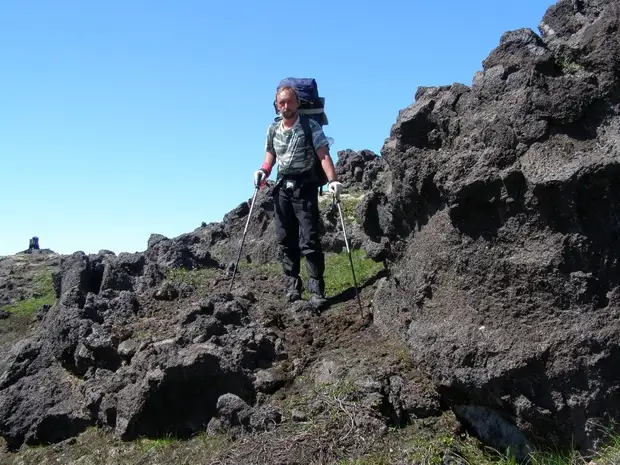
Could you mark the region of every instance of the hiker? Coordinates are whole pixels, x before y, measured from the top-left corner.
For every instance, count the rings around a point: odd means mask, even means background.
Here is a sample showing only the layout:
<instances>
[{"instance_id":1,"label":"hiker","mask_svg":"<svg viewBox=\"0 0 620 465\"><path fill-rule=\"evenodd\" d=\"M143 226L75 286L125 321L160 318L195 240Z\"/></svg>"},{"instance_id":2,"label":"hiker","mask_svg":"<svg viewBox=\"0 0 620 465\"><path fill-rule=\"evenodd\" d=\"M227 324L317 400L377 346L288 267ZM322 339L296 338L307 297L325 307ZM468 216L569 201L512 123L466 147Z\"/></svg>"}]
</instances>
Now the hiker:
<instances>
[{"instance_id":1,"label":"hiker","mask_svg":"<svg viewBox=\"0 0 620 465\"><path fill-rule=\"evenodd\" d=\"M311 295L310 302L316 309L326 306L324 275L325 261L319 233L320 215L318 205L318 194L320 186L327 182L328 191L339 198L343 190L343 185L338 181L329 151L329 143L319 123L311 118L298 112L301 101L295 88L287 84L277 87L275 105L279 118L268 127L264 162L260 169L254 173L254 182L256 187L262 186L270 174L275 163L278 162L278 174L273 193L275 208L275 222L277 239L280 247L280 257L286 282L286 301L291 302L301 299L302 283L299 275L301 255L305 256L309 280L307 288Z\"/></svg>"}]
</instances>

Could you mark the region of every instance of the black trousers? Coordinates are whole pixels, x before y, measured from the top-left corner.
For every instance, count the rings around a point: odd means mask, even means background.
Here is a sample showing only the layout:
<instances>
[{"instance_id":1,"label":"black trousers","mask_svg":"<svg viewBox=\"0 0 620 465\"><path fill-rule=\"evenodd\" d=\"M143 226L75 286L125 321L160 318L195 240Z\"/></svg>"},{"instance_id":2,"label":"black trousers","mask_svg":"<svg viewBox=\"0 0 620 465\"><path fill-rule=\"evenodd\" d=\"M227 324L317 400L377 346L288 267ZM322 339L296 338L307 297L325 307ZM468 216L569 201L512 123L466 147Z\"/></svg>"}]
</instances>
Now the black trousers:
<instances>
[{"instance_id":1,"label":"black trousers","mask_svg":"<svg viewBox=\"0 0 620 465\"><path fill-rule=\"evenodd\" d=\"M280 249L280 258L289 290L294 287L301 291L301 281L299 277L301 256L306 257L306 265L309 277L308 288L309 293L324 295L324 277L325 261L320 239L320 215L318 205L318 187L311 183L299 186L296 182L292 188L283 180L274 191L275 223L277 239Z\"/></svg>"}]
</instances>

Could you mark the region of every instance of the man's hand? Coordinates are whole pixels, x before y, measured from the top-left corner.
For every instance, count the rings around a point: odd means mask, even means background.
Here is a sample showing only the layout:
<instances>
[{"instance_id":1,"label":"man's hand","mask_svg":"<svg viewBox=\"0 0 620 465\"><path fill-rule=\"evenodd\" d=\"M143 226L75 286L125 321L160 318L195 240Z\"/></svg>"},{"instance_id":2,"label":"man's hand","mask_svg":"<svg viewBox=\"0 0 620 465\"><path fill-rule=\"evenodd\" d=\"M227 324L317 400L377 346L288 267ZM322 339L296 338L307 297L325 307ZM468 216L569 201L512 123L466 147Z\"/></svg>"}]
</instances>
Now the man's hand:
<instances>
[{"instance_id":1,"label":"man's hand","mask_svg":"<svg viewBox=\"0 0 620 465\"><path fill-rule=\"evenodd\" d=\"M328 183L328 191L334 195L337 199L340 199L340 196L344 190L343 184L338 181L332 181Z\"/></svg>"},{"instance_id":2,"label":"man's hand","mask_svg":"<svg viewBox=\"0 0 620 465\"><path fill-rule=\"evenodd\" d=\"M267 174L264 170L260 169L254 173L254 183L255 187L257 187L261 186L266 179L267 178Z\"/></svg>"},{"instance_id":3,"label":"man's hand","mask_svg":"<svg viewBox=\"0 0 620 465\"><path fill-rule=\"evenodd\" d=\"M256 188L262 187L266 182L267 178L270 176L272 167L275 161L274 155L266 151L265 160L259 170L254 173L254 184Z\"/></svg>"}]
</instances>

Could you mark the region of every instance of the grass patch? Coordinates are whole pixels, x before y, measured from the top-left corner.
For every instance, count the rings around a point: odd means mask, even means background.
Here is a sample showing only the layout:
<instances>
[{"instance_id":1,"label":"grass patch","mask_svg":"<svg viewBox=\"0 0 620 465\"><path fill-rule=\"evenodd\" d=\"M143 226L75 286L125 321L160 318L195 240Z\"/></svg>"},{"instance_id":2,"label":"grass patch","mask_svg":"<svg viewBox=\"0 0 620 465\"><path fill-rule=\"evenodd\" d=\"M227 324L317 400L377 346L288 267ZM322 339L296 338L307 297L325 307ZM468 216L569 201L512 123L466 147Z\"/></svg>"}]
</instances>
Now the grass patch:
<instances>
[{"instance_id":1,"label":"grass patch","mask_svg":"<svg viewBox=\"0 0 620 465\"><path fill-rule=\"evenodd\" d=\"M166 271L165 279L174 285L185 284L189 284L194 286L198 286L206 281L213 279L216 275L218 271L216 268L203 268L188 270L184 268L176 268Z\"/></svg>"},{"instance_id":2,"label":"grass patch","mask_svg":"<svg viewBox=\"0 0 620 465\"><path fill-rule=\"evenodd\" d=\"M342 194L340 201L340 204L344 219L347 224L351 222L360 224L360 218L357 217L356 212L356 208L364 196L361 192L359 195L347 194ZM332 208L332 197L328 196L323 199L320 199L319 207L322 214ZM336 206L334 204L334 214L338 222L340 222L338 211Z\"/></svg>"},{"instance_id":3,"label":"grass patch","mask_svg":"<svg viewBox=\"0 0 620 465\"><path fill-rule=\"evenodd\" d=\"M361 199L354 197L342 197L340 203L342 212L345 222L351 222L360 223L360 221L356 214L356 209Z\"/></svg>"},{"instance_id":4,"label":"grass patch","mask_svg":"<svg viewBox=\"0 0 620 465\"><path fill-rule=\"evenodd\" d=\"M517 465L518 463L512 459L506 459L491 453L476 439L465 434L456 437L448 433L431 434L421 429L418 425L412 424L403 429L391 428L389 434L386 439L377 450L365 454L361 457L341 460L337 465L386 465L396 463L406 463L430 465L459 464L466 465Z\"/></svg>"},{"instance_id":5,"label":"grass patch","mask_svg":"<svg viewBox=\"0 0 620 465\"><path fill-rule=\"evenodd\" d=\"M34 275L32 282L33 284L33 297L7 305L1 308L16 316L27 317L35 315L38 309L45 305L53 305L56 300L53 284L52 271L41 271Z\"/></svg>"},{"instance_id":6,"label":"grass patch","mask_svg":"<svg viewBox=\"0 0 620 465\"><path fill-rule=\"evenodd\" d=\"M385 436L370 436L362 431L368 442L360 441L352 419L355 412L361 412L357 388L347 380L332 385L320 384L315 386L290 407L300 407L319 404L323 407L320 412L309 415L307 420L301 423L285 423L272 432L256 436L249 435L233 442L224 435L211 436L203 432L187 440L168 437L156 439L141 438L124 443L94 426L66 444L49 446L25 446L16 454L0 451L0 464L39 465L66 463L101 465L139 464L250 463L291 463L270 460L270 456L289 457L290 443L294 444L300 458L305 455L306 460L295 460L294 463L349 465L385 465L399 463L433 465L519 465L514 458L503 456L484 446L480 441L466 433L455 435L456 420L452 412L446 412L431 425L427 420L416 420L405 428L390 428ZM526 463L530 465L618 465L620 438L616 435L609 438L606 446L593 458L584 458L575 453L533 453ZM326 447L329 461L317 460L316 444Z\"/></svg>"},{"instance_id":7,"label":"grass patch","mask_svg":"<svg viewBox=\"0 0 620 465\"><path fill-rule=\"evenodd\" d=\"M620 434L614 431L610 428L603 428L604 433L607 437L606 444L602 447L596 460L596 465L612 465L620 463ZM617 430L617 425L615 427Z\"/></svg>"},{"instance_id":8,"label":"grass patch","mask_svg":"<svg viewBox=\"0 0 620 465\"><path fill-rule=\"evenodd\" d=\"M325 275L324 273L326 295L331 296L336 295L354 286L352 276L351 269L347 252L346 251L339 253L327 253L325 257ZM367 257L364 250L351 250L352 259L358 284L360 286L369 279L375 276L384 268L382 263L379 263ZM269 276L278 276L283 274L280 262L272 262L261 264L248 263L244 261L240 261L239 266L239 270L250 269L256 270ZM304 259L302 259L300 269L300 277L304 283L308 283L308 275ZM305 290L303 298L308 298L309 294Z\"/></svg>"},{"instance_id":9,"label":"grass patch","mask_svg":"<svg viewBox=\"0 0 620 465\"><path fill-rule=\"evenodd\" d=\"M31 298L5 306L3 309L17 316L22 316L27 317L35 315L37 311L41 307L46 304L53 305L55 301L55 297L54 295L51 297L47 297L47 296L35 298Z\"/></svg>"},{"instance_id":10,"label":"grass patch","mask_svg":"<svg viewBox=\"0 0 620 465\"><path fill-rule=\"evenodd\" d=\"M326 254L325 267L325 291L327 296L331 296L336 295L354 286L348 253L345 251L337 254L333 253ZM375 261L367 257L365 251L359 249L350 251L358 286L361 286L364 282L373 277L383 269L383 264ZM304 263L302 265L300 274L303 282L307 282L308 276Z\"/></svg>"},{"instance_id":11,"label":"grass patch","mask_svg":"<svg viewBox=\"0 0 620 465\"><path fill-rule=\"evenodd\" d=\"M170 464L212 463L228 446L228 439L222 435L209 436L204 432L188 440L181 440L174 438L151 439L141 438L134 441L124 442L97 428L91 427L81 434L75 440L61 446L25 446L17 453L13 454L0 452L0 463L4 464L37 465L78 463L82 465Z\"/></svg>"},{"instance_id":12,"label":"grass patch","mask_svg":"<svg viewBox=\"0 0 620 465\"><path fill-rule=\"evenodd\" d=\"M556 64L564 73L571 74L575 74L579 72L584 70L584 68L581 64L574 62L571 58L564 56L560 56L555 59Z\"/></svg>"},{"instance_id":13,"label":"grass patch","mask_svg":"<svg viewBox=\"0 0 620 465\"><path fill-rule=\"evenodd\" d=\"M155 451L159 451L163 452L167 450L169 451L173 448L182 446L182 443L179 439L171 437L166 437L162 438L158 438L154 439L146 438L139 439L137 442L138 448L141 452L145 453L149 453Z\"/></svg>"},{"instance_id":14,"label":"grass patch","mask_svg":"<svg viewBox=\"0 0 620 465\"><path fill-rule=\"evenodd\" d=\"M594 457L584 457L575 450L561 451L534 451L523 462L519 462L512 454L501 454L485 445L476 438L466 433L455 435L448 432L434 433L413 423L404 428L391 428L385 440L372 451L357 458L347 458L336 463L340 465L380 465L396 463L411 463L429 465L442 465L447 463L465 465L617 465L620 461L620 434L606 431L607 439L606 446L602 447ZM455 423L455 420L450 413L445 413L442 422ZM450 426L439 429L449 431Z\"/></svg>"},{"instance_id":15,"label":"grass patch","mask_svg":"<svg viewBox=\"0 0 620 465\"><path fill-rule=\"evenodd\" d=\"M271 276L275 276L282 272L282 265L278 262L270 262L261 264L257 264L252 262L248 262L245 260L240 260L239 262L237 271L244 270L253 270L258 271L266 275Z\"/></svg>"}]
</instances>

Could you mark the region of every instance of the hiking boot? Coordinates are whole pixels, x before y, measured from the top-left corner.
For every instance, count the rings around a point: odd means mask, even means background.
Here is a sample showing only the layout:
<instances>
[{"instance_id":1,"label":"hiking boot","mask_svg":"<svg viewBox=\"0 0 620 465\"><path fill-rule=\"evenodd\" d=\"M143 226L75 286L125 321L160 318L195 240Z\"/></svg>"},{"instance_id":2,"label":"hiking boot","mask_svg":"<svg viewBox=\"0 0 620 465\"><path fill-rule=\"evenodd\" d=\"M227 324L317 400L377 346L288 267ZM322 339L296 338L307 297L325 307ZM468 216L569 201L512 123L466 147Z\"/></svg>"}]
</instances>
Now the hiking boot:
<instances>
[{"instance_id":1,"label":"hiking boot","mask_svg":"<svg viewBox=\"0 0 620 465\"><path fill-rule=\"evenodd\" d=\"M309 301L312 306L316 309L320 309L324 308L327 304L327 300L324 295L324 291L325 287L324 281L321 276L322 279L310 278L308 282L308 290L311 294Z\"/></svg>"},{"instance_id":2,"label":"hiking boot","mask_svg":"<svg viewBox=\"0 0 620 465\"><path fill-rule=\"evenodd\" d=\"M285 279L286 289L285 298L285 302L294 302L301 299L301 294L302 284L300 279L296 277L288 276Z\"/></svg>"},{"instance_id":3,"label":"hiking boot","mask_svg":"<svg viewBox=\"0 0 620 465\"><path fill-rule=\"evenodd\" d=\"M327 299L323 296L319 294L312 294L309 301L312 306L317 310L322 309L326 306L328 302Z\"/></svg>"},{"instance_id":4,"label":"hiking boot","mask_svg":"<svg viewBox=\"0 0 620 465\"><path fill-rule=\"evenodd\" d=\"M297 301L301 299L301 295L299 291L297 289L293 289L288 291L285 296L285 302L289 303Z\"/></svg>"}]
</instances>

